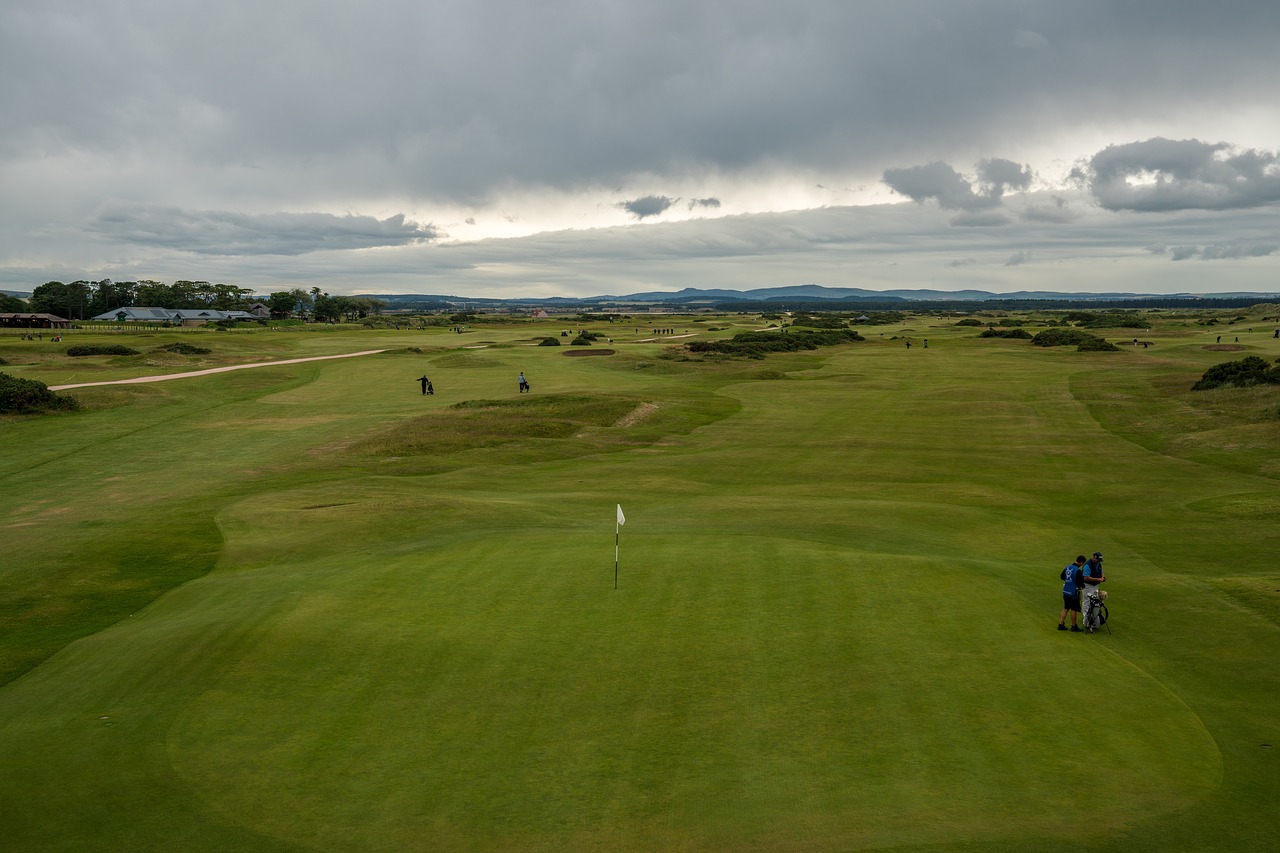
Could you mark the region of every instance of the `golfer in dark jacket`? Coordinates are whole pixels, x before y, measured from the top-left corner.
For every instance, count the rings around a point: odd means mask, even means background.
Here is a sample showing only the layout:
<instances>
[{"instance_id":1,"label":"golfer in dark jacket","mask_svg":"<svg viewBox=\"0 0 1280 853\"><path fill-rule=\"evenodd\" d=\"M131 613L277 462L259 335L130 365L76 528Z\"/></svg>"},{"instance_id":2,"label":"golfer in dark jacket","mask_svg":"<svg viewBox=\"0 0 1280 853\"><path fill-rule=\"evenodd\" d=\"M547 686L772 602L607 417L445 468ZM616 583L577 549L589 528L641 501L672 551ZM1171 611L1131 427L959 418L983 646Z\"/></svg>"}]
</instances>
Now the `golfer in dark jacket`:
<instances>
[{"instance_id":1,"label":"golfer in dark jacket","mask_svg":"<svg viewBox=\"0 0 1280 853\"><path fill-rule=\"evenodd\" d=\"M1081 611L1080 591L1083 580L1083 569L1087 558L1083 555L1079 555L1073 563L1066 566L1060 574L1060 578L1064 581L1062 589L1063 603L1058 630L1067 630L1065 623L1068 612L1071 617L1071 631L1078 632L1082 630L1076 622Z\"/></svg>"}]
</instances>

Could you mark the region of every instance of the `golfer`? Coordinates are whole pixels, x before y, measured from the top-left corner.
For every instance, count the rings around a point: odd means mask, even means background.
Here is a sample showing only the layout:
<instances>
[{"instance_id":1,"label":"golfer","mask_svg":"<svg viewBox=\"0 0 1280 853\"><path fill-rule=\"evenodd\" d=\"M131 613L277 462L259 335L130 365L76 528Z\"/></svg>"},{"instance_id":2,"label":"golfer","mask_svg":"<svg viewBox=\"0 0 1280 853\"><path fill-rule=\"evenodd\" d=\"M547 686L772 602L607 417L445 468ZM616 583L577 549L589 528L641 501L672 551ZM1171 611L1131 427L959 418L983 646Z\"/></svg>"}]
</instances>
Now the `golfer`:
<instances>
[{"instance_id":1,"label":"golfer","mask_svg":"<svg viewBox=\"0 0 1280 853\"><path fill-rule=\"evenodd\" d=\"M418 380L420 382L422 390L422 395L433 395L434 392L432 384L428 377L425 375Z\"/></svg>"},{"instance_id":2,"label":"golfer","mask_svg":"<svg viewBox=\"0 0 1280 853\"><path fill-rule=\"evenodd\" d=\"M1095 551L1092 558L1088 560L1082 568L1082 577L1083 585L1082 597L1084 629L1086 633L1094 633L1100 628L1101 604L1099 593L1099 587L1106 579L1102 567L1103 558L1101 552Z\"/></svg>"},{"instance_id":3,"label":"golfer","mask_svg":"<svg viewBox=\"0 0 1280 853\"><path fill-rule=\"evenodd\" d=\"M1081 587L1083 580L1083 568L1087 561L1085 555L1079 555L1073 563L1067 565L1060 574L1060 578L1064 581L1062 589L1063 605L1057 629L1061 631L1068 630L1065 623L1068 613L1070 613L1071 623L1070 631L1081 632L1081 628L1077 623L1078 617L1081 611Z\"/></svg>"},{"instance_id":4,"label":"golfer","mask_svg":"<svg viewBox=\"0 0 1280 853\"><path fill-rule=\"evenodd\" d=\"M520 372L518 379L518 384L519 392L523 393L531 390L523 372Z\"/></svg>"}]
</instances>

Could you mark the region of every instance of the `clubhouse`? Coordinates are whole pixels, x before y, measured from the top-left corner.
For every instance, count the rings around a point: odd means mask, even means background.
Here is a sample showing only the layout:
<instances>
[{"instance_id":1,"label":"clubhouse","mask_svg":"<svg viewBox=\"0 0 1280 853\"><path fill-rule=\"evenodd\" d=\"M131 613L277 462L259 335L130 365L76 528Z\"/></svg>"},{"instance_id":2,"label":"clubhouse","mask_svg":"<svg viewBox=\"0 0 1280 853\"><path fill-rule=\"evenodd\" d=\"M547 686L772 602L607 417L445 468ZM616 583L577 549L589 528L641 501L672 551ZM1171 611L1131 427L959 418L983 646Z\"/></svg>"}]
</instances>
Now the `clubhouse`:
<instances>
[{"instance_id":1,"label":"clubhouse","mask_svg":"<svg viewBox=\"0 0 1280 853\"><path fill-rule=\"evenodd\" d=\"M69 328L71 324L69 320L47 313L0 313L0 328L43 329L51 329L55 328L62 329Z\"/></svg>"},{"instance_id":2,"label":"clubhouse","mask_svg":"<svg viewBox=\"0 0 1280 853\"><path fill-rule=\"evenodd\" d=\"M90 319L102 321L117 321L123 323L165 323L174 325L193 326L221 320L256 320L270 316L269 308L261 303L254 303L248 311L207 309L196 308L172 309L149 307L124 307L107 311Z\"/></svg>"}]
</instances>

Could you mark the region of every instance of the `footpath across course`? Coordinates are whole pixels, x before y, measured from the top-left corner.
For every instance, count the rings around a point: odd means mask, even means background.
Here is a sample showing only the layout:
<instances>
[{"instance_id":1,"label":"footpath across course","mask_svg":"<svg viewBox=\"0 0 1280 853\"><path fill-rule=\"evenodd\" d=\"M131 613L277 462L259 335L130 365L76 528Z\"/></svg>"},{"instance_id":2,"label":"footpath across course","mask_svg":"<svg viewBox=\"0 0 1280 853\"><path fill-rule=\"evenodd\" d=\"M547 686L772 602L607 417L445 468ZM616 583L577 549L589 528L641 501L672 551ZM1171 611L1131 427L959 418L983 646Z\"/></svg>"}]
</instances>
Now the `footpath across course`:
<instances>
[{"instance_id":1,"label":"footpath across course","mask_svg":"<svg viewBox=\"0 0 1280 853\"><path fill-rule=\"evenodd\" d=\"M380 353L387 351L380 349L333 355L298 358L275 361L226 366L182 373L138 377L134 378L48 386L51 391L59 391L77 388L108 385L149 383L201 376L244 369L293 364L323 360L354 357Z\"/></svg>"}]
</instances>

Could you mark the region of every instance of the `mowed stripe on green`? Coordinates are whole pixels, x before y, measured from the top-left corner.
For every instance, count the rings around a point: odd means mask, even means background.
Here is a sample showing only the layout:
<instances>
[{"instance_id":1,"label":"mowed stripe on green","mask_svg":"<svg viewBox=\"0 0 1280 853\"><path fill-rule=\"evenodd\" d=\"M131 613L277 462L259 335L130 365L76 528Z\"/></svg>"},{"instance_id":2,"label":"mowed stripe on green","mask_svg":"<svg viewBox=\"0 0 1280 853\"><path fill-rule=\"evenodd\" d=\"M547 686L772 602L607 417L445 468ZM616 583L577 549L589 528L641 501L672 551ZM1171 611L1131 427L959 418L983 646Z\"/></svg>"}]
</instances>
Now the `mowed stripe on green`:
<instances>
[{"instance_id":1,"label":"mowed stripe on green","mask_svg":"<svg viewBox=\"0 0 1280 853\"><path fill-rule=\"evenodd\" d=\"M1240 487L1239 478L1152 454L1103 430L1071 395L1065 370L1038 354L963 345L948 352L856 347L793 379L721 386L741 407L736 415L634 451L532 462L515 452L434 476L369 476L352 460L343 478L280 474L256 494L233 498L217 517L227 541L219 568L124 623L81 642L0 693L6 743L22 743L20 783L3 783L3 801L60 818L52 829L33 818L16 838L58 846L94 836L159 847L158 826L136 812L157 797L186 830L205 824L209 838L339 849L603 847L681 849L905 846L964 842L1011 849L1123 838L1121 830L1204 800L1223 778L1216 742L1181 694L1208 679L1207 662L1151 675L1172 633L1159 617L1162 607L1186 607L1182 566L1122 495L1086 499L1098 471L1122 468L1136 485L1191 502ZM1092 545L1166 583L1127 598L1128 616L1149 634L1085 638L1055 633L1057 563ZM723 383L724 374L651 375L610 362L534 360L551 383L664 400ZM372 389L399 380L400 366L386 359L352 373L327 368L272 401L306 411L312 390L328 409L359 394L388 417L408 411ZM1077 813L1048 807L1101 756L1108 805L1085 830ZM1275 648L1266 625L1241 611L1213 635ZM625 504L620 590L612 590L612 504ZM1086 741L1080 717L1105 694L1105 726ZM474 375L530 363L529 354L496 352ZM1144 517L1170 531L1195 514L1168 504L1170 518ZM1219 521L1209 546L1233 533ZM1127 513L1122 531L1105 518Z\"/></svg>"}]
</instances>

